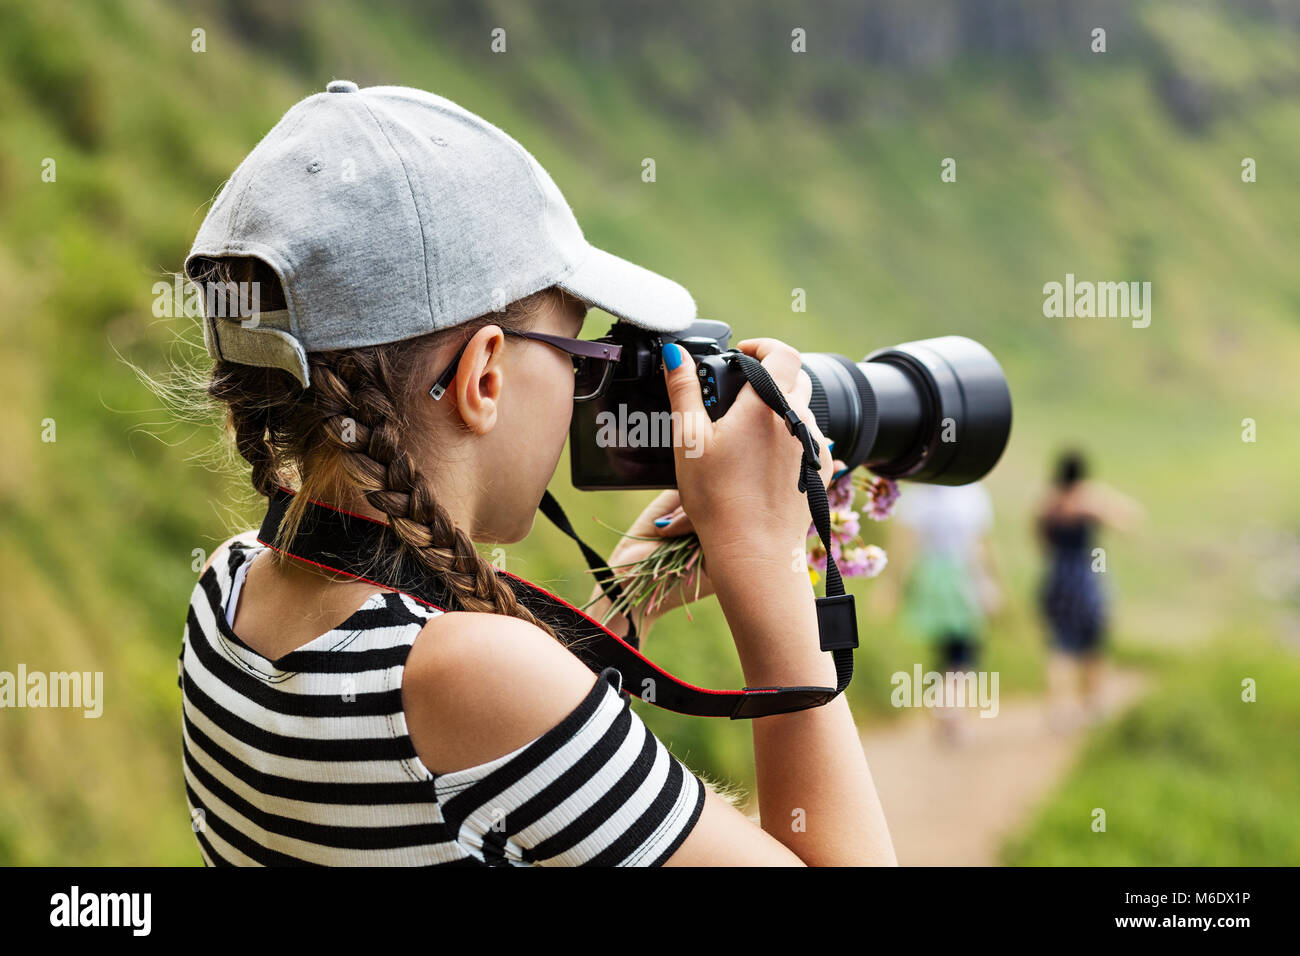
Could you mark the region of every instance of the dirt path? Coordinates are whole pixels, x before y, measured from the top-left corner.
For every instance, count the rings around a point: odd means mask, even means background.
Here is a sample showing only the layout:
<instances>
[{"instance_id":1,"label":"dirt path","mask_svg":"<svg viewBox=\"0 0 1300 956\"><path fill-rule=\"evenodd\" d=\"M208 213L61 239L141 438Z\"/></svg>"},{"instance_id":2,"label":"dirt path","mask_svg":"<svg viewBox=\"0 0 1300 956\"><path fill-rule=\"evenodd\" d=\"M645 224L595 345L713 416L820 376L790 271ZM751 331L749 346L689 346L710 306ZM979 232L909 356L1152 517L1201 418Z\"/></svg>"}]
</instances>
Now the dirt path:
<instances>
[{"instance_id":1,"label":"dirt path","mask_svg":"<svg viewBox=\"0 0 1300 956\"><path fill-rule=\"evenodd\" d=\"M963 725L969 731L964 744L954 746L940 741L933 713L919 711L892 724L864 730L863 743L901 865L993 865L1003 839L1025 823L1036 805L1049 794L1070 767L1088 734L1084 727L1058 732L1048 726L1045 697L1003 699L996 718L980 718L972 711ZM1110 670L1103 683L1103 719L1112 719L1139 698L1147 682L1139 672Z\"/></svg>"}]
</instances>

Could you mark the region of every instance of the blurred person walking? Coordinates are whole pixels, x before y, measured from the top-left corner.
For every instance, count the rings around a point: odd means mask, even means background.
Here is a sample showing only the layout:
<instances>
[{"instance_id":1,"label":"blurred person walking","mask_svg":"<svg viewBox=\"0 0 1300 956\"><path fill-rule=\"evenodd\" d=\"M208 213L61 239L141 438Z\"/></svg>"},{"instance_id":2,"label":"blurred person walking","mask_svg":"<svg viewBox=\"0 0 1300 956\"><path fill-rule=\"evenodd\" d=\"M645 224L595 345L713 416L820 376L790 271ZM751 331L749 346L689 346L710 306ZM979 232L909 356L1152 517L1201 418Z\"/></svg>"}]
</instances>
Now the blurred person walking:
<instances>
[{"instance_id":1,"label":"blurred person walking","mask_svg":"<svg viewBox=\"0 0 1300 956\"><path fill-rule=\"evenodd\" d=\"M984 634L986 615L996 612L1002 600L990 539L994 513L987 490L979 482L961 486L912 484L899 499L891 551L904 570L901 600L901 620L912 637L935 648L938 660L935 668L946 676L975 670ZM967 734L960 708L943 706L936 710L940 740L953 744L962 743Z\"/></svg>"},{"instance_id":2,"label":"blurred person walking","mask_svg":"<svg viewBox=\"0 0 1300 956\"><path fill-rule=\"evenodd\" d=\"M1052 486L1038 509L1036 525L1037 537L1045 552L1047 567L1039 589L1039 607L1047 626L1051 650L1048 671L1049 693L1049 720L1056 729L1069 728L1070 684L1074 684L1083 719L1094 723L1101 715L1102 650L1108 623L1108 598L1099 575L1105 571L1105 554L1095 543L1101 526L1127 531L1140 521L1144 512L1137 502L1098 482L1087 479L1087 462L1080 451L1070 450L1059 455Z\"/></svg>"}]
</instances>

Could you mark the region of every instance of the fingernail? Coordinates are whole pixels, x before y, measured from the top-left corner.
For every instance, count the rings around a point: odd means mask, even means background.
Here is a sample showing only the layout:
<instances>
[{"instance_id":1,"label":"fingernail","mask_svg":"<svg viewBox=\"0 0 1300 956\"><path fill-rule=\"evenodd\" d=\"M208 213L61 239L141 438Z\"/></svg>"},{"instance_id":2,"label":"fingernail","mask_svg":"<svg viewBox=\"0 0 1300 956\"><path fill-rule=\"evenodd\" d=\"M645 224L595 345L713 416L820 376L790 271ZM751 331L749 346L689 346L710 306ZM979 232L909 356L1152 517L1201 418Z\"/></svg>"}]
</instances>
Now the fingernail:
<instances>
[{"instance_id":1,"label":"fingernail","mask_svg":"<svg viewBox=\"0 0 1300 956\"><path fill-rule=\"evenodd\" d=\"M662 528L670 524L672 520L671 517L662 517L654 521L654 526Z\"/></svg>"},{"instance_id":2,"label":"fingernail","mask_svg":"<svg viewBox=\"0 0 1300 956\"><path fill-rule=\"evenodd\" d=\"M832 480L838 480L840 477L848 472L848 468L845 468L833 474Z\"/></svg>"},{"instance_id":3,"label":"fingernail","mask_svg":"<svg viewBox=\"0 0 1300 956\"><path fill-rule=\"evenodd\" d=\"M682 356L679 347L674 343L665 343L662 348L662 355L666 368L670 371L674 370L681 364Z\"/></svg>"},{"instance_id":4,"label":"fingernail","mask_svg":"<svg viewBox=\"0 0 1300 956\"><path fill-rule=\"evenodd\" d=\"M835 444L833 440L829 439L827 439L827 445L828 449L829 449L833 448L834 444Z\"/></svg>"}]
</instances>

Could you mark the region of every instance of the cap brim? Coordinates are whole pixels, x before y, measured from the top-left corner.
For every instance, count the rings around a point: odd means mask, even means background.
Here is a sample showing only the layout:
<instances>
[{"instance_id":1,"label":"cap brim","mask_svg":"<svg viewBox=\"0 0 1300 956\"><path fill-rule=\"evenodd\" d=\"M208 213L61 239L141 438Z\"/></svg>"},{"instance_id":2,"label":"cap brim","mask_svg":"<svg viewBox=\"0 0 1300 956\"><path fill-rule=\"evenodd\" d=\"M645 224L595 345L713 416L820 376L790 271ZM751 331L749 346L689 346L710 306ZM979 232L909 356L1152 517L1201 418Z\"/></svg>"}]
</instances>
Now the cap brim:
<instances>
[{"instance_id":1,"label":"cap brim","mask_svg":"<svg viewBox=\"0 0 1300 956\"><path fill-rule=\"evenodd\" d=\"M680 284L619 257L592 247L586 259L569 277L555 284L593 306L647 330L666 332L681 331L697 320L696 305L690 293Z\"/></svg>"}]
</instances>

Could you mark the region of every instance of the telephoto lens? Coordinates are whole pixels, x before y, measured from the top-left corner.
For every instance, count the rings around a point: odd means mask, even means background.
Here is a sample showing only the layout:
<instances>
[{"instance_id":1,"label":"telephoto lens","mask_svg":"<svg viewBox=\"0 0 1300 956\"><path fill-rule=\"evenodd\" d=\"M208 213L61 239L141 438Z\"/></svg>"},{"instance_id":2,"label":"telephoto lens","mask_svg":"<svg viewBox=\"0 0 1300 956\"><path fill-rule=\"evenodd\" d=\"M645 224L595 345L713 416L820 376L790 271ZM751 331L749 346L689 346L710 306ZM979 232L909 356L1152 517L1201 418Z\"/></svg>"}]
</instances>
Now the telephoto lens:
<instances>
[{"instance_id":1,"label":"telephoto lens","mask_svg":"<svg viewBox=\"0 0 1300 956\"><path fill-rule=\"evenodd\" d=\"M834 455L852 469L864 464L876 474L897 479L958 486L983 478L999 460L1009 437L1012 415L1011 397L1003 371L991 353L976 341L962 336L945 336L900 344L872 352L861 363L833 353L802 353L803 366L812 381L811 409L823 434L835 444Z\"/></svg>"},{"instance_id":2,"label":"telephoto lens","mask_svg":"<svg viewBox=\"0 0 1300 956\"><path fill-rule=\"evenodd\" d=\"M861 363L834 353L802 353L803 366L812 381L811 409L823 434L835 443L834 455L852 469L864 464L878 475L913 481L957 485L979 480L993 468L1005 448L1011 425L1011 398L1002 370L988 349L967 337L946 336L901 344L872 352ZM676 342L696 361L705 411L714 420L722 417L748 383L741 367L730 360L730 327L722 321L700 319L680 333L655 333L618 321L601 341L620 345L621 357L603 394L575 404L571 427L570 458L574 487L588 490L673 487L676 481L668 396L663 378L661 348L665 342Z\"/></svg>"}]
</instances>

